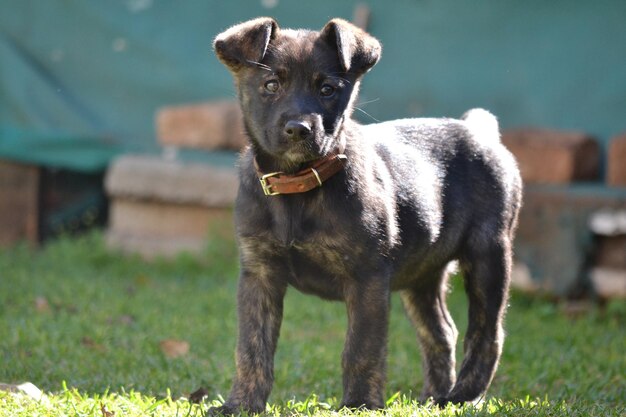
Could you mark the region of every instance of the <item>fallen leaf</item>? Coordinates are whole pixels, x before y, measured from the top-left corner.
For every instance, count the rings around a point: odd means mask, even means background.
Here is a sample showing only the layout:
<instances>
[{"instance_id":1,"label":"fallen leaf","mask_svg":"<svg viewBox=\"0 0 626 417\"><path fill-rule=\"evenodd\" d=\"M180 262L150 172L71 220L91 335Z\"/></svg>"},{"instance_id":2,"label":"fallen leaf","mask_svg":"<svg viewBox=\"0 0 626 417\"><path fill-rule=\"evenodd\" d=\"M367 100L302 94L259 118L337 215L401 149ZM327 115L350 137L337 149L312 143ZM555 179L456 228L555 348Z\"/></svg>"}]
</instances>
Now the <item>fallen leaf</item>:
<instances>
[{"instance_id":1,"label":"fallen leaf","mask_svg":"<svg viewBox=\"0 0 626 417\"><path fill-rule=\"evenodd\" d=\"M45 297L41 296L37 296L35 300L35 307L36 311L41 313L45 313L50 311L50 305L48 301Z\"/></svg>"},{"instance_id":2,"label":"fallen leaf","mask_svg":"<svg viewBox=\"0 0 626 417\"><path fill-rule=\"evenodd\" d=\"M177 358L186 355L189 351L190 346L187 341L172 339L168 339L160 342L160 347L163 354L169 358Z\"/></svg>"},{"instance_id":3,"label":"fallen leaf","mask_svg":"<svg viewBox=\"0 0 626 417\"><path fill-rule=\"evenodd\" d=\"M95 342L92 338L88 336L84 336L81 340L81 344L86 347L97 351L102 352L106 351L106 347L103 345Z\"/></svg>"},{"instance_id":4,"label":"fallen leaf","mask_svg":"<svg viewBox=\"0 0 626 417\"><path fill-rule=\"evenodd\" d=\"M101 410L103 417L114 417L115 415L115 413L113 412L108 410L105 405L101 403Z\"/></svg>"},{"instance_id":5,"label":"fallen leaf","mask_svg":"<svg viewBox=\"0 0 626 417\"><path fill-rule=\"evenodd\" d=\"M140 274L136 276L134 280L134 284L141 287L145 287L150 285L152 280L147 276L142 274Z\"/></svg>"}]
</instances>

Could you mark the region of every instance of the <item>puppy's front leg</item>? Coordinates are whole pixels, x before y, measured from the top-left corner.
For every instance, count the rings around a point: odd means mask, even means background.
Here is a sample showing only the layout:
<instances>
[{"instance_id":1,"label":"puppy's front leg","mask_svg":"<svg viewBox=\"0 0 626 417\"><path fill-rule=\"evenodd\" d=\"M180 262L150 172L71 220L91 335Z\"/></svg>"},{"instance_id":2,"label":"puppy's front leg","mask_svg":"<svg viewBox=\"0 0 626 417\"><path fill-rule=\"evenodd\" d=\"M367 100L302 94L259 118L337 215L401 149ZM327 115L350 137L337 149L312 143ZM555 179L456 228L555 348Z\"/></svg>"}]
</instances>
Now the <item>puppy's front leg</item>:
<instances>
[{"instance_id":1,"label":"puppy's front leg","mask_svg":"<svg viewBox=\"0 0 626 417\"><path fill-rule=\"evenodd\" d=\"M224 415L237 414L241 411L246 411L250 413L259 413L265 411L265 405L271 391L274 377L273 366L274 358L283 312L283 301L286 290L286 285L261 274L253 274L249 271L243 270L240 277L238 292L238 315L239 333L236 352L236 360L237 372L229 397L222 407L211 409L211 415Z\"/></svg>"},{"instance_id":2,"label":"puppy's front leg","mask_svg":"<svg viewBox=\"0 0 626 417\"><path fill-rule=\"evenodd\" d=\"M348 328L342 361L344 393L342 405L351 408L365 407L369 409L376 409L384 407L383 393L386 380L386 358L388 323L390 303L390 292L387 279L376 276L363 281L349 284L345 289L345 294L348 316Z\"/></svg>"}]
</instances>

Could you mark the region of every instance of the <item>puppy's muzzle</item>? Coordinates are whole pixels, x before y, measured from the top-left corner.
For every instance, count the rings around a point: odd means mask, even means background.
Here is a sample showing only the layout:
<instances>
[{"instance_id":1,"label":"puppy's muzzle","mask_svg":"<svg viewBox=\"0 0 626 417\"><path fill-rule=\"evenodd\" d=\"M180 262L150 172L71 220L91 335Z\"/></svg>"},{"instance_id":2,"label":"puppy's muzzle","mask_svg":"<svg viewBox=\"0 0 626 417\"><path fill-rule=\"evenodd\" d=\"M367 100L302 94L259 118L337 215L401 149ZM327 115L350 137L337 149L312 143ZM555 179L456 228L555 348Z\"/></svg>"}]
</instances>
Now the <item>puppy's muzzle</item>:
<instances>
[{"instance_id":1,"label":"puppy's muzzle","mask_svg":"<svg viewBox=\"0 0 626 417\"><path fill-rule=\"evenodd\" d=\"M313 133L311 125L309 122L301 120L288 120L285 125L283 131L284 136L291 141L296 142L305 140L311 138Z\"/></svg>"}]
</instances>

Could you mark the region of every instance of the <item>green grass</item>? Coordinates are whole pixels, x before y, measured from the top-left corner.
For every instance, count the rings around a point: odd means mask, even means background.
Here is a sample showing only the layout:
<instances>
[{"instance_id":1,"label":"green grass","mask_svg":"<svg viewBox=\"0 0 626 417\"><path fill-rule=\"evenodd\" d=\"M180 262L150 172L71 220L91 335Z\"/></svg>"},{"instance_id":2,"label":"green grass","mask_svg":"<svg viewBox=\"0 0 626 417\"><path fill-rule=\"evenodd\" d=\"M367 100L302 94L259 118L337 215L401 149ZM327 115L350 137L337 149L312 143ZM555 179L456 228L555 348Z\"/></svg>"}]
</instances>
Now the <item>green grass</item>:
<instances>
[{"instance_id":1,"label":"green grass","mask_svg":"<svg viewBox=\"0 0 626 417\"><path fill-rule=\"evenodd\" d=\"M236 252L232 241L211 242L201 261L184 255L174 260L145 262L136 257L123 257L107 250L98 232L76 239L62 238L37 251L24 246L0 251L0 383L31 382L47 393L47 400L38 402L26 396L0 392L0 416L103 416L102 405L117 416L163 415L170 416L202 415L211 403L218 404L227 394L233 372L236 329L235 297L237 269ZM615 301L603 309L595 308L574 319L562 313L560 306L545 300L513 294L507 320L507 339L501 364L484 406L441 409L417 405L415 399L421 387L420 357L413 332L396 296L393 300L388 359L387 410L370 415L460 416L501 415L519 416L624 415L626 411L626 303ZM340 358L346 322L344 306L289 291L286 301L284 322L276 360L276 380L268 411L269 415L353 415L348 411L334 412L341 396ZM455 279L448 303L460 329L464 329L466 304L460 283ZM176 359L165 356L159 343L170 338L189 342L189 353ZM192 405L183 398L201 386L208 390L208 399L200 405Z\"/></svg>"}]
</instances>

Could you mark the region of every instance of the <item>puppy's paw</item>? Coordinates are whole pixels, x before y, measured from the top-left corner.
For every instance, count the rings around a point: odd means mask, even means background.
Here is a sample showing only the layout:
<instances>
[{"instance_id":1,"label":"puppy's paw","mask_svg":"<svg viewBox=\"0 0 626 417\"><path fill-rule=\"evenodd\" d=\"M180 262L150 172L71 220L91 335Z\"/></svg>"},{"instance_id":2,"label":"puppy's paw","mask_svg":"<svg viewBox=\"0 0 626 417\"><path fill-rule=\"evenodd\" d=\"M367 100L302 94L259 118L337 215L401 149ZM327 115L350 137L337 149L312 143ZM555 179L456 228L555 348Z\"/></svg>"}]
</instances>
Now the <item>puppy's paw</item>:
<instances>
[{"instance_id":1,"label":"puppy's paw","mask_svg":"<svg viewBox=\"0 0 626 417\"><path fill-rule=\"evenodd\" d=\"M216 407L212 407L208 409L207 414L208 416L213 417L225 417L235 415L236 413L238 414L236 410L230 407L223 405L225 406Z\"/></svg>"},{"instance_id":2,"label":"puppy's paw","mask_svg":"<svg viewBox=\"0 0 626 417\"><path fill-rule=\"evenodd\" d=\"M208 409L207 415L211 417L220 417L239 416L243 414L251 416L254 415L262 414L264 410L263 408L248 407L244 405L231 405L227 403L219 407L212 407Z\"/></svg>"},{"instance_id":3,"label":"puppy's paw","mask_svg":"<svg viewBox=\"0 0 626 417\"><path fill-rule=\"evenodd\" d=\"M433 398L433 401L435 405L441 409L445 408L450 402L449 401L447 397L439 397L437 398Z\"/></svg>"},{"instance_id":4,"label":"puppy's paw","mask_svg":"<svg viewBox=\"0 0 626 417\"><path fill-rule=\"evenodd\" d=\"M238 416L247 411L243 407L239 406L233 406L226 404L219 407L212 407L208 410L207 415L211 417L221 417ZM250 412L249 414L251 415L254 413Z\"/></svg>"},{"instance_id":5,"label":"puppy's paw","mask_svg":"<svg viewBox=\"0 0 626 417\"><path fill-rule=\"evenodd\" d=\"M384 408L384 406L381 402L366 400L361 401L357 400L342 402L340 409L344 408L352 410L378 410Z\"/></svg>"},{"instance_id":6,"label":"puppy's paw","mask_svg":"<svg viewBox=\"0 0 626 417\"><path fill-rule=\"evenodd\" d=\"M458 396L447 396L445 397L439 397L434 399L434 404L438 406L438 407L442 409L446 407L446 406L450 404L454 405L461 406L467 403L474 403Z\"/></svg>"}]
</instances>

